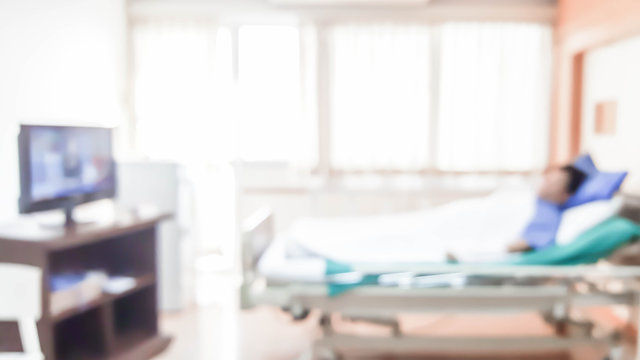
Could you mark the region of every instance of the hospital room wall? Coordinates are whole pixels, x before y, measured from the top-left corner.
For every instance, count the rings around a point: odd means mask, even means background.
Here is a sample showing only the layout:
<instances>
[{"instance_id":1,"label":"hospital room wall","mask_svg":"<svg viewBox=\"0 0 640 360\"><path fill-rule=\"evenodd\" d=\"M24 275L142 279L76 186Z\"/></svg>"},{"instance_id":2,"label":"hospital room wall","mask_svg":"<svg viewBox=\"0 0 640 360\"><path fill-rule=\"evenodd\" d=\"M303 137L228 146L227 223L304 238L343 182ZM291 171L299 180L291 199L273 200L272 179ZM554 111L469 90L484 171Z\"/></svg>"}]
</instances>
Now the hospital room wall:
<instances>
[{"instance_id":1,"label":"hospital room wall","mask_svg":"<svg viewBox=\"0 0 640 360\"><path fill-rule=\"evenodd\" d=\"M630 173L622 189L627 192L640 193L640 146L638 146L638 135L640 131L640 65L640 35L589 51L585 54L583 76L581 143L582 150L592 154L596 162L606 169L611 170L627 169ZM600 133L596 131L596 107L606 102L614 104L616 108L613 118L615 128L612 132Z\"/></svg>"},{"instance_id":2,"label":"hospital room wall","mask_svg":"<svg viewBox=\"0 0 640 360\"><path fill-rule=\"evenodd\" d=\"M23 0L19 1L0 1L0 216L0 222L8 221L16 215L18 198L17 143L18 123L23 122L71 123L116 125L123 115L124 62L126 17L125 0Z\"/></svg>"},{"instance_id":3,"label":"hospital room wall","mask_svg":"<svg viewBox=\"0 0 640 360\"><path fill-rule=\"evenodd\" d=\"M583 67L586 52L635 35L640 34L640 2L633 0L559 0L556 26L554 80L552 103L553 107L552 114L550 163L566 162L583 149L582 139L583 115L584 108L582 95L584 88Z\"/></svg>"}]
</instances>

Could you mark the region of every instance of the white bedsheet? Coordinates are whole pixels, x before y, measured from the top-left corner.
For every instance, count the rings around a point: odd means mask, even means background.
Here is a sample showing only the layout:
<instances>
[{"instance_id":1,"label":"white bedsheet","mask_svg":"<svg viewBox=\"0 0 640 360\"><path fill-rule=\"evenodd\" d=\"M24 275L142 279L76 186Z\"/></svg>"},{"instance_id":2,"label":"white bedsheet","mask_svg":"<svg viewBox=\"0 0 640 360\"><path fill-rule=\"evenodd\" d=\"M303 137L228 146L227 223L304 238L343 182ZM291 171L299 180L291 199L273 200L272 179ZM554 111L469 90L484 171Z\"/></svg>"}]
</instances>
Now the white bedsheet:
<instances>
[{"instance_id":1,"label":"white bedsheet","mask_svg":"<svg viewBox=\"0 0 640 360\"><path fill-rule=\"evenodd\" d=\"M315 282L323 281L325 272L325 258L347 263L386 263L443 262L448 252L454 254L459 260L467 262L482 261L494 261L505 257L507 245L518 239L535 210L535 194L532 190L513 189L498 191L486 197L453 202L446 205L409 213L373 216L329 218L301 218L294 223L289 231L279 236L260 261L258 271L272 279L281 280Z\"/></svg>"},{"instance_id":2,"label":"white bedsheet","mask_svg":"<svg viewBox=\"0 0 640 360\"><path fill-rule=\"evenodd\" d=\"M535 208L535 195L533 191L525 190L503 190L486 197L459 201L417 212L389 215L358 217L330 218L302 218L295 222L287 234L289 240L295 243L288 246L299 246L316 255L337 261L350 263L365 262L441 262L446 259L446 253L452 253L462 261L482 261L495 260L505 255L508 244L518 239L527 223L532 216Z\"/></svg>"},{"instance_id":3,"label":"white bedsheet","mask_svg":"<svg viewBox=\"0 0 640 360\"><path fill-rule=\"evenodd\" d=\"M279 236L269 247L260 259L257 268L258 273L273 281L293 282L314 283L321 283L325 281L326 267L326 262L324 258L317 256L291 257L287 250L287 245L289 242L285 237Z\"/></svg>"}]
</instances>

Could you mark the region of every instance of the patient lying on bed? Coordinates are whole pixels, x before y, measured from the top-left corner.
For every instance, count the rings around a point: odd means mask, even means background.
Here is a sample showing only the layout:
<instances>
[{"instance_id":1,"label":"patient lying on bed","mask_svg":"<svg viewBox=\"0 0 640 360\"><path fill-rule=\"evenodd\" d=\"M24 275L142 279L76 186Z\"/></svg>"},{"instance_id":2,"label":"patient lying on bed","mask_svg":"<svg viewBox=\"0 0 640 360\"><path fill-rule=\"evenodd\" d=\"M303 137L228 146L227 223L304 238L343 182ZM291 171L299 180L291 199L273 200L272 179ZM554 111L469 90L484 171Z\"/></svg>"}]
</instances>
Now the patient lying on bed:
<instances>
[{"instance_id":1,"label":"patient lying on bed","mask_svg":"<svg viewBox=\"0 0 640 360\"><path fill-rule=\"evenodd\" d=\"M530 222L524 230L521 238L508 246L508 251L513 253L545 248L553 244L561 221L563 206L569 199L579 188L587 176L584 172L571 165L552 169L546 172L541 185L538 191L535 214Z\"/></svg>"},{"instance_id":2,"label":"patient lying on bed","mask_svg":"<svg viewBox=\"0 0 640 360\"><path fill-rule=\"evenodd\" d=\"M465 263L492 263L519 256L518 252L545 249L557 243L562 246L569 244L582 232L597 225L615 214L619 206L613 197L627 173L603 173L598 171L589 156L585 155L577 159L572 166L565 166L547 171L540 187L535 191L529 187L505 187L486 197L460 200L444 205L408 213L347 217L301 217L285 232L279 235L262 260L260 267L285 274L291 274L291 264L299 265L294 272L302 274L302 269L313 268L313 274L323 273L324 259L346 264L361 263L441 263L449 258ZM593 214L585 217L585 212Z\"/></svg>"}]
</instances>

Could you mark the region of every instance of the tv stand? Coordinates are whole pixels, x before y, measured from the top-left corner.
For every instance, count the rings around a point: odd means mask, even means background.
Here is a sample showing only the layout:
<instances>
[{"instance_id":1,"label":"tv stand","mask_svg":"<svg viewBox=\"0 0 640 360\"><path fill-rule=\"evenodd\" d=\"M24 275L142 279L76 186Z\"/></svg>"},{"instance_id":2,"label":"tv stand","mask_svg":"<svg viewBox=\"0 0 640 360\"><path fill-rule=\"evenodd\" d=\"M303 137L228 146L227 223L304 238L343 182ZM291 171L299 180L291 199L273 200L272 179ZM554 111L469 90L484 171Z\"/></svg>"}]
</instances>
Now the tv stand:
<instances>
[{"instance_id":1,"label":"tv stand","mask_svg":"<svg viewBox=\"0 0 640 360\"><path fill-rule=\"evenodd\" d=\"M159 222L168 218L169 214L155 214L142 217L132 213L120 213L112 223L98 222L80 226L63 226L44 228L27 216L14 223L0 228L0 262L31 265L41 268L43 273L42 294L42 317L38 324L38 331L43 352L46 360L67 359L100 359L108 360L131 359L149 359L161 352L169 345L171 339L158 332L157 270L156 257L157 245L156 228ZM72 272L84 272L99 269L115 276L123 275L135 278L135 286L117 294L103 293L97 297L61 312L52 313L50 280L52 276ZM13 324L0 323L0 351L20 351L19 336Z\"/></svg>"},{"instance_id":2,"label":"tv stand","mask_svg":"<svg viewBox=\"0 0 640 360\"><path fill-rule=\"evenodd\" d=\"M92 221L79 221L74 218L73 213L76 206L66 206L60 209L64 212L64 219L62 223L57 219L54 221L46 221L38 220L38 225L45 229L69 229L84 225L89 225L95 223Z\"/></svg>"},{"instance_id":3,"label":"tv stand","mask_svg":"<svg viewBox=\"0 0 640 360\"><path fill-rule=\"evenodd\" d=\"M74 206L72 205L68 205L70 206L65 206L63 210L64 210L65 219L64 226L67 227L71 227L76 225L76 223L73 218L73 212Z\"/></svg>"},{"instance_id":4,"label":"tv stand","mask_svg":"<svg viewBox=\"0 0 640 360\"><path fill-rule=\"evenodd\" d=\"M36 222L45 230L70 230L77 227L83 227L90 226L95 227L100 222L108 221L122 212L124 208L111 205L108 207L103 206L98 208L100 210L92 212L89 210L87 217L87 209L82 209L82 204L72 203L68 203L55 210L51 210L41 213L36 212L34 213L25 214L24 217L30 217ZM80 211L79 215L76 210Z\"/></svg>"}]
</instances>

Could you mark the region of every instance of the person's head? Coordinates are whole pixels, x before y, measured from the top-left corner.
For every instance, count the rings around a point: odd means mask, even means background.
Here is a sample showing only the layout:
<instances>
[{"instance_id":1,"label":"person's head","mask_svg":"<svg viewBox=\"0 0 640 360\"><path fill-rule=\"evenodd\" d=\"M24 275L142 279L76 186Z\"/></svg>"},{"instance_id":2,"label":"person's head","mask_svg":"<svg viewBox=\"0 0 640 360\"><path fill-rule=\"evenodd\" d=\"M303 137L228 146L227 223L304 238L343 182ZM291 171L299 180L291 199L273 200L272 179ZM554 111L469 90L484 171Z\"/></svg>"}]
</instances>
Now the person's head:
<instances>
[{"instance_id":1,"label":"person's head","mask_svg":"<svg viewBox=\"0 0 640 360\"><path fill-rule=\"evenodd\" d=\"M569 165L551 169L546 172L544 176L543 181L538 191L538 196L542 199L557 204L563 204L576 192L587 176L586 174L573 166Z\"/></svg>"}]
</instances>

